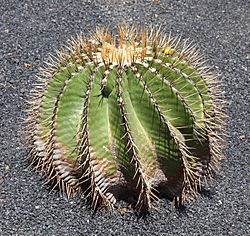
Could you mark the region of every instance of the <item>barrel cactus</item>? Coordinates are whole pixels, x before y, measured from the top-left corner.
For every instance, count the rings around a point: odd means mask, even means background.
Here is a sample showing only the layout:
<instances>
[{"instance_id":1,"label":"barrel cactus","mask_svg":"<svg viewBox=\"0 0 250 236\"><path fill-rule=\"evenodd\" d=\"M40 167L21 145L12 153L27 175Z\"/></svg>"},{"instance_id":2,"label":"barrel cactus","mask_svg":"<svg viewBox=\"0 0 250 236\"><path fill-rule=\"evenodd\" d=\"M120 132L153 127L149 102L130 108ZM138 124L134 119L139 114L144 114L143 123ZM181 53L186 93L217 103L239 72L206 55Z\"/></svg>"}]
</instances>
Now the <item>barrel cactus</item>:
<instances>
[{"instance_id":1,"label":"barrel cactus","mask_svg":"<svg viewBox=\"0 0 250 236\"><path fill-rule=\"evenodd\" d=\"M134 208L141 213L148 212L155 204L159 196L158 192L162 192L172 199L178 207L184 200L193 199L204 181L211 176L221 156L221 144L222 118L220 94L215 77L204 64L199 52L190 42L155 29L120 26L115 34L105 29L97 29L86 37L79 35L69 43L68 47L56 52L37 77L38 82L29 101L27 133L29 133L28 141L31 145L30 158L35 167L45 176L46 180L51 186L65 192L69 197L80 191L95 210L98 205L113 209L116 202L116 185L128 187L135 200Z\"/></svg>"}]
</instances>

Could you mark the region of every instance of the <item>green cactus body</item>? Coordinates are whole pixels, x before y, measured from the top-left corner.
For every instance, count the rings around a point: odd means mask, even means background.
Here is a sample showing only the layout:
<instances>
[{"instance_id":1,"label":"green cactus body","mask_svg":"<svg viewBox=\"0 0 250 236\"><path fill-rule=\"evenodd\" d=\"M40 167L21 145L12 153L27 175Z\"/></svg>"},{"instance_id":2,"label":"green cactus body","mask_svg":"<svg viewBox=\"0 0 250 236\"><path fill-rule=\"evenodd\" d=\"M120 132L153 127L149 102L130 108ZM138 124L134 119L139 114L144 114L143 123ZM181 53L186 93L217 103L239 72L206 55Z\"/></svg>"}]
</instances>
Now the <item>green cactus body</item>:
<instances>
[{"instance_id":1,"label":"green cactus body","mask_svg":"<svg viewBox=\"0 0 250 236\"><path fill-rule=\"evenodd\" d=\"M113 187L120 183L125 184L131 188L136 198L135 208L140 212L148 211L157 198L155 189L159 183L164 186L162 191L166 191L179 205L183 199L193 198L205 177L210 176L221 155L219 148L220 142L218 131L221 120L218 91L213 88L215 79L202 64L196 50L185 41L181 42L178 38L167 37L155 30L143 29L130 29L121 26L118 30L120 36L114 36L106 30L98 30L86 39L81 36L72 41L68 49L58 53L58 57L41 70L42 75L38 78L41 83L37 85L28 120L30 124L29 129L30 136L29 140L33 145L30 157L54 188L58 187L70 196L80 190L95 209L98 204L112 209L116 201L115 195L112 191Z\"/></svg>"}]
</instances>

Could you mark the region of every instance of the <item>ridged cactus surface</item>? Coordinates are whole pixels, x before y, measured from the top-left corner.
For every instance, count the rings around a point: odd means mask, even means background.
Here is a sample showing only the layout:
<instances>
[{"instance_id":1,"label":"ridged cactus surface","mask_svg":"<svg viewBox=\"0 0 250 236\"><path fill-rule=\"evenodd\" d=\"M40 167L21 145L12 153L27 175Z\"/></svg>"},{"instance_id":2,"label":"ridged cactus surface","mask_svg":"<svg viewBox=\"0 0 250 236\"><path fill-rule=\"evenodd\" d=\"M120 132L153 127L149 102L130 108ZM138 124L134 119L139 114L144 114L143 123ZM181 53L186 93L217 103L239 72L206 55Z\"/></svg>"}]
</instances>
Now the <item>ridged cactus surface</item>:
<instances>
[{"instance_id":1,"label":"ridged cactus surface","mask_svg":"<svg viewBox=\"0 0 250 236\"><path fill-rule=\"evenodd\" d=\"M39 83L35 88L30 101L31 107L29 111L28 124L29 141L32 145L30 157L37 169L41 171L52 186L66 192L69 197L80 191L94 209L98 206L105 206L112 210L116 200L116 185L129 187L135 199L134 208L140 212L146 212L155 205L159 191L174 199L177 206L184 200L194 198L205 178L210 177L221 155L220 151L221 111L220 93L217 87L217 81L204 64L197 49L187 40L182 40L178 37L174 38L160 30L122 26L117 29L117 36L104 29L98 29L86 37L81 35L72 40L67 48L57 52L57 57L52 57L37 78Z\"/></svg>"}]
</instances>

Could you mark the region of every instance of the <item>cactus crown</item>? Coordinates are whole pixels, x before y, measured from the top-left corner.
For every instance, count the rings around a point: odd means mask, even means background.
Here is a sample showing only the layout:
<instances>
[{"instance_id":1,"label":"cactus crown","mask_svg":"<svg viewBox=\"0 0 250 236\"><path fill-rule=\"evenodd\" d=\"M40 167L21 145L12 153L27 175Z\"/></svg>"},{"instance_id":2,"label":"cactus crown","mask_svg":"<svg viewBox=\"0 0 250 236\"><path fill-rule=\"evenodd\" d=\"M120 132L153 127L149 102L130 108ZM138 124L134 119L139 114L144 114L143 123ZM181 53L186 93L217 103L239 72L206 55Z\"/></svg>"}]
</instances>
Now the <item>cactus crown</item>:
<instances>
[{"instance_id":1,"label":"cactus crown","mask_svg":"<svg viewBox=\"0 0 250 236\"><path fill-rule=\"evenodd\" d=\"M98 29L85 38L81 34L71 41L69 46L50 59L37 78L40 83L36 86L32 96L28 120L29 141L32 145L30 156L35 165L46 177L48 182L70 195L81 189L84 197L90 201L94 210L98 204L113 209L116 199L113 191L117 183L125 184L131 188L136 199L135 208L140 212L147 212L157 198L156 189L161 185L161 190L180 204L182 200L194 198L205 177L210 177L221 155L219 148L221 142L218 131L221 130L221 103L216 79L204 65L203 60L198 51L191 43L178 37L174 38L154 29L119 26L117 36L104 29Z\"/></svg>"}]
</instances>

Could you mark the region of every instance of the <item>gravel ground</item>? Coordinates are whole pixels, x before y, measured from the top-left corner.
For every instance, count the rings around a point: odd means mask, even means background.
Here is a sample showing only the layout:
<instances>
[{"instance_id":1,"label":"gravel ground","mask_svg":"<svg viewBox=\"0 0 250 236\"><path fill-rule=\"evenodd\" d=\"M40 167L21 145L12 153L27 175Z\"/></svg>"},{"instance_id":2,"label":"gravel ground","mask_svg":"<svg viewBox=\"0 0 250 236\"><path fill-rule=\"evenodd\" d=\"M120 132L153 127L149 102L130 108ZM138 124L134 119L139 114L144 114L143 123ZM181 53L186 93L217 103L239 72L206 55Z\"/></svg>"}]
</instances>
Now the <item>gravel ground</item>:
<instances>
[{"instance_id":1,"label":"gravel ground","mask_svg":"<svg viewBox=\"0 0 250 236\"><path fill-rule=\"evenodd\" d=\"M67 0L1 0L0 9L0 60L1 64L0 83L0 145L1 149L0 162L0 236L13 235L250 235L249 188L250 119L249 104L250 79L249 74L249 59L250 5L248 0L218 0L148 1L130 0L125 1L105 0L101 1ZM20 142L16 139L20 136L17 132L20 128L19 117L23 116L24 101L34 82L33 78L42 62L55 48L59 48L68 38L80 31L87 31L98 25L104 25L112 27L121 22L129 22L160 25L165 29L192 39L199 44L206 57L222 79L225 93L229 106L226 112L229 116L227 131L227 147L224 152L226 157L221 164L221 169L213 183L208 185L195 202L187 203L186 210L181 212L171 209L171 203L166 200L160 200L158 212L154 212L145 220L136 218L135 213L128 211L123 217L117 212L111 214L104 212L99 212L93 218L85 205L80 203L78 199L69 200L57 193L49 194L48 186L42 186L42 177L28 168L25 158L28 153L20 148ZM120 202L120 206L126 206L125 202Z\"/></svg>"}]
</instances>

